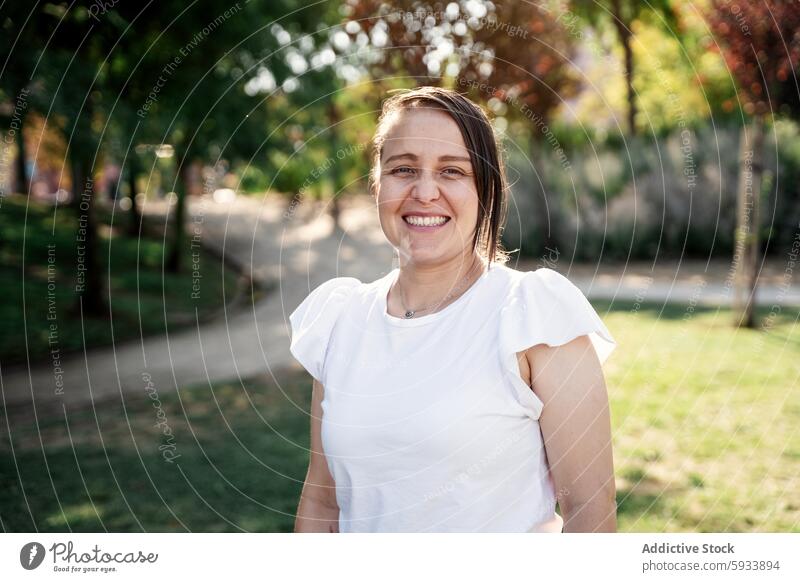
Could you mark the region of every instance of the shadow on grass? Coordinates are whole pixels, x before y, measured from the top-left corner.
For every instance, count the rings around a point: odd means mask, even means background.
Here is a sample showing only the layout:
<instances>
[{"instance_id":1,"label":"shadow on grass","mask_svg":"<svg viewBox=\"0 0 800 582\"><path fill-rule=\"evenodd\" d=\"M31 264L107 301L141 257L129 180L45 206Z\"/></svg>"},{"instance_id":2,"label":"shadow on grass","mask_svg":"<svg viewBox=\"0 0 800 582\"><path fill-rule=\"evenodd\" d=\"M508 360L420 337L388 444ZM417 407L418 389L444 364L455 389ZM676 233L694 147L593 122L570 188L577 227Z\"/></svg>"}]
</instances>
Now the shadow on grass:
<instances>
[{"instance_id":1,"label":"shadow on grass","mask_svg":"<svg viewBox=\"0 0 800 582\"><path fill-rule=\"evenodd\" d=\"M8 416L10 440L0 443L0 517L4 531L158 531L236 531L291 532L308 461L310 381L304 373L286 374L279 384L264 379L183 389L179 394L161 395L160 412L146 394L126 397L126 402L108 401L89 408L61 411L61 415L35 420L30 411L16 410Z\"/></svg>"},{"instance_id":2,"label":"shadow on grass","mask_svg":"<svg viewBox=\"0 0 800 582\"><path fill-rule=\"evenodd\" d=\"M644 493L637 493L633 487L622 489L617 491L617 508L618 516L627 518L629 520L634 520L647 514L656 512L662 506L664 494Z\"/></svg>"}]
</instances>

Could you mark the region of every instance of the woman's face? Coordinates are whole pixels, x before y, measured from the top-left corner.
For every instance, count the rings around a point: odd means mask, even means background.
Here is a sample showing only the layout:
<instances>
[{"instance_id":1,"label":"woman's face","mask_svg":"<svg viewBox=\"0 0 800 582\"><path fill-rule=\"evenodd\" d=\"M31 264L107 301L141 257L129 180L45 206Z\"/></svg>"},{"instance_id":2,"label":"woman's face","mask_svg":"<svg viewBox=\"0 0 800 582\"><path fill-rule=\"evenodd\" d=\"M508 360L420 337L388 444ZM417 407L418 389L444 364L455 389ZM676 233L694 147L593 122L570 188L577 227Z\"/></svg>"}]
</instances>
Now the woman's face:
<instances>
[{"instance_id":1,"label":"woman's face","mask_svg":"<svg viewBox=\"0 0 800 582\"><path fill-rule=\"evenodd\" d=\"M402 110L398 113L386 135L378 173L376 199L381 227L387 239L401 253L401 264L437 264L470 253L478 215L478 198L471 161L458 126L448 114L440 110L422 107Z\"/></svg>"}]
</instances>

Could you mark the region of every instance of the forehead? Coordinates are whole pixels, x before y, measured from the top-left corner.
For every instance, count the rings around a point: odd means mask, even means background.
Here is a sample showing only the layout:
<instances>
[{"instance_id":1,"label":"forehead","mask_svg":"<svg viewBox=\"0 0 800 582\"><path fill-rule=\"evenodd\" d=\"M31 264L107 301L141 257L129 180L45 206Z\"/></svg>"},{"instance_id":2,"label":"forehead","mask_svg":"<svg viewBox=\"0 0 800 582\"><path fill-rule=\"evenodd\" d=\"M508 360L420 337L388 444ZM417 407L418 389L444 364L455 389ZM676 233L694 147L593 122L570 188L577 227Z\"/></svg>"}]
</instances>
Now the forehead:
<instances>
[{"instance_id":1,"label":"forehead","mask_svg":"<svg viewBox=\"0 0 800 582\"><path fill-rule=\"evenodd\" d=\"M414 108L404 109L396 113L386 134L383 149L383 156L406 152L422 155L428 152L438 155L446 154L467 156L468 152L458 126L449 114L441 110L422 105Z\"/></svg>"}]
</instances>

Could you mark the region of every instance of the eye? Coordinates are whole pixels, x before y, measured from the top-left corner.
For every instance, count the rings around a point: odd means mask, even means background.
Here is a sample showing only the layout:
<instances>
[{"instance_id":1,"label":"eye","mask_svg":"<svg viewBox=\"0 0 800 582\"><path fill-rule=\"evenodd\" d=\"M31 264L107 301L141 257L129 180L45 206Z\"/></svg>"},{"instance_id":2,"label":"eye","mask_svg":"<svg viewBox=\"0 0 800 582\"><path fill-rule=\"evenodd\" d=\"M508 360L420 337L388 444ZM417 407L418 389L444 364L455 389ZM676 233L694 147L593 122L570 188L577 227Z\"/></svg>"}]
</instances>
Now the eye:
<instances>
[{"instance_id":1,"label":"eye","mask_svg":"<svg viewBox=\"0 0 800 582\"><path fill-rule=\"evenodd\" d=\"M443 169L443 173L451 177L461 177L467 174L459 168L455 167Z\"/></svg>"},{"instance_id":2,"label":"eye","mask_svg":"<svg viewBox=\"0 0 800 582\"><path fill-rule=\"evenodd\" d=\"M410 175L414 173L414 169L410 167L406 166L401 166L395 168L390 171L390 174L395 175Z\"/></svg>"}]
</instances>

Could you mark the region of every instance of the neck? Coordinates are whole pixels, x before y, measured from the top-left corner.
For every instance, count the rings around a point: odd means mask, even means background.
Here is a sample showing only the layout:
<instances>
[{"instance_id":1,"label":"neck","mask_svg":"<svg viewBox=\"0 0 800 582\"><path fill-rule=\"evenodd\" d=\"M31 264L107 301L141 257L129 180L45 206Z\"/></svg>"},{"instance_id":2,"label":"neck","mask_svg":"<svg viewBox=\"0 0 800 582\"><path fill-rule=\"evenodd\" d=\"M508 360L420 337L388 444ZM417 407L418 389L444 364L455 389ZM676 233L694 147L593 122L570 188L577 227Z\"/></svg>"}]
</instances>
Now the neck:
<instances>
[{"instance_id":1,"label":"neck","mask_svg":"<svg viewBox=\"0 0 800 582\"><path fill-rule=\"evenodd\" d=\"M416 309L431 306L434 311L437 303L442 302L441 308L458 297L479 277L483 270L484 261L475 253L464 254L442 263L421 265L411 262L401 264L397 284L401 287L402 292L393 293L395 310L399 314L406 309ZM452 298L444 301L445 297L452 293L456 293ZM425 314L431 313L430 309Z\"/></svg>"}]
</instances>

